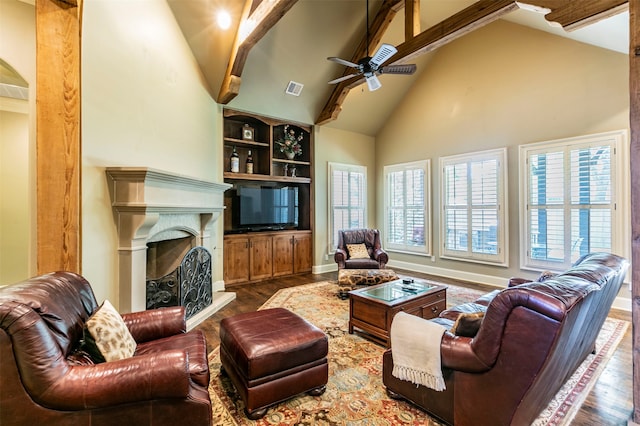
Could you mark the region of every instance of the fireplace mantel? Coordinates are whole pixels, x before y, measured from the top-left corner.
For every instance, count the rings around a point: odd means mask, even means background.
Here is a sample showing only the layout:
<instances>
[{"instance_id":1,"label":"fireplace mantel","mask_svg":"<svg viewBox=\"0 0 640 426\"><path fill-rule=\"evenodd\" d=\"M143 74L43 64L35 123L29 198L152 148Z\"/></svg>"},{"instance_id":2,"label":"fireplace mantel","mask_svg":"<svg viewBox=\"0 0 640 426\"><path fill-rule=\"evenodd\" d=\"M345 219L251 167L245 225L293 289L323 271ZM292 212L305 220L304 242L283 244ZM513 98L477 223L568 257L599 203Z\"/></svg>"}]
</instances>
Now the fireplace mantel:
<instances>
[{"instance_id":1,"label":"fireplace mantel","mask_svg":"<svg viewBox=\"0 0 640 426\"><path fill-rule=\"evenodd\" d=\"M224 191L232 185L203 180L146 167L107 167L106 171L118 235L119 267L119 308L123 313L146 309L145 283L146 279L146 254L148 241L157 241L159 235L164 239L177 238L186 234L195 236L198 244L215 253L211 239L212 225L220 216L224 209Z\"/></svg>"}]
</instances>

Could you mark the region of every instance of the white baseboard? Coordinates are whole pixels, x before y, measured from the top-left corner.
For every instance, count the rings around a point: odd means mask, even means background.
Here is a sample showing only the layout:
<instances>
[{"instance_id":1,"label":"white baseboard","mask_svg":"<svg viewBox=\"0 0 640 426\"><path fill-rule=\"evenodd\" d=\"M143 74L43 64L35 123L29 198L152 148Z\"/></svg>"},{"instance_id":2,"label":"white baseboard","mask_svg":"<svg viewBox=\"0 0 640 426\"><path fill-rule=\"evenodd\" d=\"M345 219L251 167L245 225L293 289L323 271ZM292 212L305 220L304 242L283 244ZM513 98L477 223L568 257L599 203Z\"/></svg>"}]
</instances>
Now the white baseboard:
<instances>
[{"instance_id":1,"label":"white baseboard","mask_svg":"<svg viewBox=\"0 0 640 426\"><path fill-rule=\"evenodd\" d=\"M330 264L314 265L312 268L312 272L313 274L317 274L333 272L337 272L338 268L337 269L337 264L333 263L335 264Z\"/></svg>"}]
</instances>

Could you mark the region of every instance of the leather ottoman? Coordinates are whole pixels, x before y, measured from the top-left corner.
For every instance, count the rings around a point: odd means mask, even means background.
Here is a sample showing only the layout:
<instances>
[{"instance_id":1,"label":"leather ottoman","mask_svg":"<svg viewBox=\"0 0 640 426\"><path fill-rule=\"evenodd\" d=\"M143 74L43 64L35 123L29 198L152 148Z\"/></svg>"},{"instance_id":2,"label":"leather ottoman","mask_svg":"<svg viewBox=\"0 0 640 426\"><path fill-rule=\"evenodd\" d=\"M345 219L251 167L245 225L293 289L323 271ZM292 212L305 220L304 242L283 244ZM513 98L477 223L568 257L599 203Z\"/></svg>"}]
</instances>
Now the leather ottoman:
<instances>
[{"instance_id":1,"label":"leather ottoman","mask_svg":"<svg viewBox=\"0 0 640 426\"><path fill-rule=\"evenodd\" d=\"M368 286L380 284L399 279L396 273L391 269L340 269L338 272L338 297L343 300L348 298L349 291L356 289L357 286Z\"/></svg>"},{"instance_id":2,"label":"leather ottoman","mask_svg":"<svg viewBox=\"0 0 640 426\"><path fill-rule=\"evenodd\" d=\"M222 320L220 324L220 356L222 365L221 370L228 375L237 390L245 405L245 413L249 419L255 420L265 416L268 407L305 392L314 396L322 394L325 390L328 379L328 339L324 332L296 314L283 308L275 308L235 315Z\"/></svg>"}]
</instances>

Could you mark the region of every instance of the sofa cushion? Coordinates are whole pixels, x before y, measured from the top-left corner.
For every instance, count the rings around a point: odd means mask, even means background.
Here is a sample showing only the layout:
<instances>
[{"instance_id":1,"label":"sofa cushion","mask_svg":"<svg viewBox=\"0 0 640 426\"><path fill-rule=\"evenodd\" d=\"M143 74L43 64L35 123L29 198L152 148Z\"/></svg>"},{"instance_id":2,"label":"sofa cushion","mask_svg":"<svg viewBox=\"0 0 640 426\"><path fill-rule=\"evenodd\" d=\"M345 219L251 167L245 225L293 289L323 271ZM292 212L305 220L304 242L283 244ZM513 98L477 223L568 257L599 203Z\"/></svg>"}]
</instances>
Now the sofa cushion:
<instances>
[{"instance_id":1,"label":"sofa cushion","mask_svg":"<svg viewBox=\"0 0 640 426\"><path fill-rule=\"evenodd\" d=\"M461 313L456 320L453 325L451 329L452 333L460 336L469 337L475 337L480 327L485 314L484 310L479 312L467 313Z\"/></svg>"},{"instance_id":2,"label":"sofa cushion","mask_svg":"<svg viewBox=\"0 0 640 426\"><path fill-rule=\"evenodd\" d=\"M136 347L136 343L129 331L120 315L107 299L91 316L87 321L85 325L84 340L84 348L91 356L95 362L113 361L131 357L135 353Z\"/></svg>"},{"instance_id":3,"label":"sofa cushion","mask_svg":"<svg viewBox=\"0 0 640 426\"><path fill-rule=\"evenodd\" d=\"M347 248L349 255L350 259L369 259L370 257L365 244L347 244Z\"/></svg>"}]
</instances>

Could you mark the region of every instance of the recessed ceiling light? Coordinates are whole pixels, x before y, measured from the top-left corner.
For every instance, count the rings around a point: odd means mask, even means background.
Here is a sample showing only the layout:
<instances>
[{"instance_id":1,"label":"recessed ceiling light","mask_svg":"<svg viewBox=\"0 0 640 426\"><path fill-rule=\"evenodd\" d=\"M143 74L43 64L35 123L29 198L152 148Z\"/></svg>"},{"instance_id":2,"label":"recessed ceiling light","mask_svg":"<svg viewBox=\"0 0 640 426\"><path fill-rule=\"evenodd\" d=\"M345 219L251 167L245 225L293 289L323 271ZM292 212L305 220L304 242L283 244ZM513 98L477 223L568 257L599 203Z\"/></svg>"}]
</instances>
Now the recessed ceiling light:
<instances>
[{"instance_id":1,"label":"recessed ceiling light","mask_svg":"<svg viewBox=\"0 0 640 426\"><path fill-rule=\"evenodd\" d=\"M230 14L226 11L222 10L217 13L217 23L220 28L224 30L228 29L230 27L231 23L231 18Z\"/></svg>"}]
</instances>

